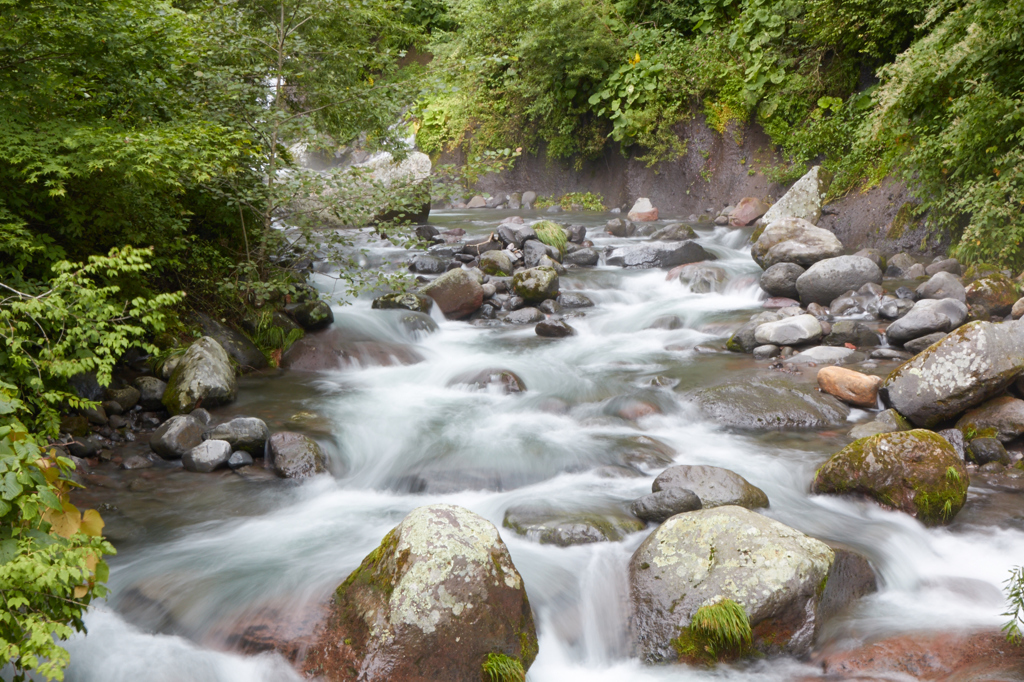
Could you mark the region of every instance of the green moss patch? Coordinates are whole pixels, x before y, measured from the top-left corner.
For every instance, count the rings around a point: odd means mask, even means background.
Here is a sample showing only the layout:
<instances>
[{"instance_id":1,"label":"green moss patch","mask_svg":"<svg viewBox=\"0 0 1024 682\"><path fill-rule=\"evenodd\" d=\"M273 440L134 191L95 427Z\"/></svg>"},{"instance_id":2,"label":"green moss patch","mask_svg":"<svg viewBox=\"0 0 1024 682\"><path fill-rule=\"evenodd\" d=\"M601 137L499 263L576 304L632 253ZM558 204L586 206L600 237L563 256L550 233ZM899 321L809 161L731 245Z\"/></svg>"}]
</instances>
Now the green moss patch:
<instances>
[{"instance_id":1,"label":"green moss patch","mask_svg":"<svg viewBox=\"0 0 1024 682\"><path fill-rule=\"evenodd\" d=\"M567 241L567 237L563 228L559 225L550 221L542 221L531 226L541 242L549 246L556 248L561 254L565 253Z\"/></svg>"},{"instance_id":2,"label":"green moss patch","mask_svg":"<svg viewBox=\"0 0 1024 682\"><path fill-rule=\"evenodd\" d=\"M525 682L525 670L520 660L500 653L489 653L482 665L482 679L486 682Z\"/></svg>"},{"instance_id":3,"label":"green moss patch","mask_svg":"<svg viewBox=\"0 0 1024 682\"><path fill-rule=\"evenodd\" d=\"M701 606L693 616L689 626L682 628L678 637L671 642L681 660L701 661L710 664L718 661L737 659L752 653L752 631L748 616L742 606L729 599L722 599L714 603Z\"/></svg>"}]
</instances>

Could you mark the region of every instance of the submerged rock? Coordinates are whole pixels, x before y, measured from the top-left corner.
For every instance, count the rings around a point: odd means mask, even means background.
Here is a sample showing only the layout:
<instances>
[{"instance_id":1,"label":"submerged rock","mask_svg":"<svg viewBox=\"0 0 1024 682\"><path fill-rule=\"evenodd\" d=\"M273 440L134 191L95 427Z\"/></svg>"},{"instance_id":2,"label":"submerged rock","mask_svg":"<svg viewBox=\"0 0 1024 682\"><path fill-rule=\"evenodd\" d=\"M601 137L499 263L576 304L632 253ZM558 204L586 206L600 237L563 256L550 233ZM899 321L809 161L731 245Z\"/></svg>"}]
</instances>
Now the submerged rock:
<instances>
[{"instance_id":1,"label":"submerged rock","mask_svg":"<svg viewBox=\"0 0 1024 682\"><path fill-rule=\"evenodd\" d=\"M448 387L464 385L480 390L494 390L504 394L518 393L526 391L526 385L518 375L509 370L497 368L490 368L481 370L466 372L455 377L448 382Z\"/></svg>"},{"instance_id":2,"label":"submerged rock","mask_svg":"<svg viewBox=\"0 0 1024 682\"><path fill-rule=\"evenodd\" d=\"M281 366L286 369L304 371L336 370L351 367L406 365L420 362L423 358L413 347L395 342L377 340L342 328L335 327L324 331L307 335L293 344L282 356Z\"/></svg>"},{"instance_id":3,"label":"submerged rock","mask_svg":"<svg viewBox=\"0 0 1024 682\"><path fill-rule=\"evenodd\" d=\"M655 479L652 485L653 492L681 489L689 490L696 494L705 509L723 506L738 506L750 509L764 508L769 506L769 499L761 489L753 485L740 475L727 469L706 465L678 465L667 468Z\"/></svg>"},{"instance_id":4,"label":"submerged rock","mask_svg":"<svg viewBox=\"0 0 1024 682\"><path fill-rule=\"evenodd\" d=\"M371 305L371 309L400 309L427 314L429 313L434 303L433 299L423 294L407 293L396 293L381 296L375 299Z\"/></svg>"},{"instance_id":5,"label":"submerged rock","mask_svg":"<svg viewBox=\"0 0 1024 682\"><path fill-rule=\"evenodd\" d=\"M869 497L885 507L902 511L917 518L926 525L937 525L951 522L966 500L969 477L963 463L952 446L938 434L923 429L879 434L855 441L835 455L817 470L810 492L817 494L860 495Z\"/></svg>"},{"instance_id":6,"label":"submerged rock","mask_svg":"<svg viewBox=\"0 0 1024 682\"><path fill-rule=\"evenodd\" d=\"M917 426L929 427L951 418L1003 391L1024 371L1024 322L1004 323L973 322L962 327L902 365L890 374L883 385L884 399Z\"/></svg>"},{"instance_id":7,"label":"submerged rock","mask_svg":"<svg viewBox=\"0 0 1024 682\"><path fill-rule=\"evenodd\" d=\"M698 609L727 598L741 606L750 621L753 648L768 653L804 654L809 648L820 621L819 608L827 589L836 555L828 546L778 522L740 507L730 506L684 513L670 518L655 530L634 553L629 566L630 591L633 615L631 622L640 657L649 663L680 659L686 648L681 639Z\"/></svg>"},{"instance_id":8,"label":"submerged rock","mask_svg":"<svg viewBox=\"0 0 1024 682\"><path fill-rule=\"evenodd\" d=\"M485 678L483 666L489 660L515 661L524 672L537 655L537 638L530 605L523 583L494 525L466 509L441 503L413 510L336 590L325 627L307 655L303 670L329 681L357 679L373 682L419 682L430 680L477 682Z\"/></svg>"},{"instance_id":9,"label":"submerged rock","mask_svg":"<svg viewBox=\"0 0 1024 682\"><path fill-rule=\"evenodd\" d=\"M571 510L557 509L544 504L529 504L513 507L506 511L503 522L504 527L541 544L550 544L564 547L606 541L616 542L622 540L626 535L643 530L644 524L620 510Z\"/></svg>"},{"instance_id":10,"label":"submerged rock","mask_svg":"<svg viewBox=\"0 0 1024 682\"><path fill-rule=\"evenodd\" d=\"M750 381L737 381L699 390L692 395L706 418L728 427L746 429L819 428L843 424L849 414L850 408L832 396L818 392L812 388L800 386L785 378L761 378Z\"/></svg>"},{"instance_id":11,"label":"submerged rock","mask_svg":"<svg viewBox=\"0 0 1024 682\"><path fill-rule=\"evenodd\" d=\"M218 342L210 337L204 336L190 346L179 363L169 381L163 399L163 404L172 415L187 413L201 404L207 408L232 402L237 394L237 384L234 369L228 354Z\"/></svg>"}]
</instances>

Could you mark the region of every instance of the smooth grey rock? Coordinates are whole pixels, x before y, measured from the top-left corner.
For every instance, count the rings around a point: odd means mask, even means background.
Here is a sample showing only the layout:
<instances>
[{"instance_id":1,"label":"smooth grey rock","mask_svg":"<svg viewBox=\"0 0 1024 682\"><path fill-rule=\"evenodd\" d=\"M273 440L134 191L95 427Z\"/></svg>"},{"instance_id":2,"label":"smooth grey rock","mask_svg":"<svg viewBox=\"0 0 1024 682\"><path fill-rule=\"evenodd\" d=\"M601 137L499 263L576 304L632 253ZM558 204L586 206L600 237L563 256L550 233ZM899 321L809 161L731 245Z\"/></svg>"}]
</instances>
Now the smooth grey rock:
<instances>
[{"instance_id":1,"label":"smooth grey rock","mask_svg":"<svg viewBox=\"0 0 1024 682\"><path fill-rule=\"evenodd\" d=\"M766 344L754 348L752 353L755 360L768 360L776 357L781 353L779 346L771 344Z\"/></svg>"},{"instance_id":2,"label":"smooth grey rock","mask_svg":"<svg viewBox=\"0 0 1024 682\"><path fill-rule=\"evenodd\" d=\"M530 240L525 243L522 249L524 258L525 265L529 268L534 268L539 265L542 258L546 256L556 261L561 261L561 255L557 249L538 240Z\"/></svg>"},{"instance_id":3,"label":"smooth grey rock","mask_svg":"<svg viewBox=\"0 0 1024 682\"><path fill-rule=\"evenodd\" d=\"M633 632L640 657L648 663L678 660L678 653L672 644L700 607L725 598L742 605L756 634L753 644L757 650L801 654L809 651L819 620L816 616L836 555L827 545L767 517L739 507L730 506L696 511L671 517L648 537L631 558L629 572Z\"/></svg>"},{"instance_id":4,"label":"smooth grey rock","mask_svg":"<svg viewBox=\"0 0 1024 682\"><path fill-rule=\"evenodd\" d=\"M433 299L443 314L451 318L461 319L470 315L481 306L483 299L482 283L466 270L460 269L454 269L446 272L433 281L421 288L421 293Z\"/></svg>"},{"instance_id":5,"label":"smooth grey rock","mask_svg":"<svg viewBox=\"0 0 1024 682\"><path fill-rule=\"evenodd\" d=\"M523 325L536 323L545 319L545 315L536 308L532 307L526 307L507 313L502 319L509 324Z\"/></svg>"},{"instance_id":6,"label":"smooth grey rock","mask_svg":"<svg viewBox=\"0 0 1024 682\"><path fill-rule=\"evenodd\" d=\"M797 279L807 270L798 264L792 263L776 263L765 270L760 279L760 287L771 296L795 299L799 298L799 293L796 284Z\"/></svg>"},{"instance_id":7,"label":"smooth grey rock","mask_svg":"<svg viewBox=\"0 0 1024 682\"><path fill-rule=\"evenodd\" d=\"M583 294L575 292L561 292L557 299L560 305L565 308L575 309L595 306L593 302L590 298Z\"/></svg>"},{"instance_id":8,"label":"smooth grey rock","mask_svg":"<svg viewBox=\"0 0 1024 682\"><path fill-rule=\"evenodd\" d=\"M229 442L218 440L206 440L188 451L183 455L182 460L185 469L193 472L208 473L226 464L232 453L232 447Z\"/></svg>"},{"instance_id":9,"label":"smooth grey rock","mask_svg":"<svg viewBox=\"0 0 1024 682\"><path fill-rule=\"evenodd\" d=\"M533 191L527 191L522 194L522 204L523 208L528 210L533 208L533 204L535 203L537 198L537 194Z\"/></svg>"},{"instance_id":10,"label":"smooth grey rock","mask_svg":"<svg viewBox=\"0 0 1024 682\"><path fill-rule=\"evenodd\" d=\"M155 377L149 376L141 376L135 379L134 384L139 392L139 403L143 409L150 410L162 409L162 399L167 387L167 383Z\"/></svg>"},{"instance_id":11,"label":"smooth grey rock","mask_svg":"<svg viewBox=\"0 0 1024 682\"><path fill-rule=\"evenodd\" d=\"M939 271L931 276L929 280L917 287L915 291L915 298L919 300L924 299L942 299L951 298L966 303L966 289L956 276L945 271Z\"/></svg>"},{"instance_id":12,"label":"smooth grey rock","mask_svg":"<svg viewBox=\"0 0 1024 682\"><path fill-rule=\"evenodd\" d=\"M246 451L253 455L262 456L269 435L269 429L266 423L261 419L252 417L238 417L214 427L206 432L204 438L209 439L226 441L232 445L234 450Z\"/></svg>"},{"instance_id":13,"label":"smooth grey rock","mask_svg":"<svg viewBox=\"0 0 1024 682\"><path fill-rule=\"evenodd\" d=\"M850 320L840 320L833 323L830 332L822 341L823 345L832 346L843 346L848 343L860 348L878 346L880 341L879 336L872 329L862 322Z\"/></svg>"},{"instance_id":14,"label":"smooth grey rock","mask_svg":"<svg viewBox=\"0 0 1024 682\"><path fill-rule=\"evenodd\" d=\"M698 496L692 491L682 488L673 487L649 494L635 500L631 505L630 509L633 515L644 521L656 523L661 523L674 515L701 509L702 503Z\"/></svg>"},{"instance_id":15,"label":"smooth grey rock","mask_svg":"<svg viewBox=\"0 0 1024 682\"><path fill-rule=\"evenodd\" d=\"M215 339L205 336L191 344L182 358L169 381L163 397L163 404L172 415L188 413L201 403L205 406L210 407L232 402L237 394L237 384L234 370L229 355Z\"/></svg>"},{"instance_id":16,"label":"smooth grey rock","mask_svg":"<svg viewBox=\"0 0 1024 682\"><path fill-rule=\"evenodd\" d=\"M823 259L810 266L796 281L796 287L800 295L800 301L805 305L812 303L827 305L846 291L859 289L866 283L881 283L883 278L882 272L875 263L866 258L857 256L839 256L839 257Z\"/></svg>"},{"instance_id":17,"label":"smooth grey rock","mask_svg":"<svg viewBox=\"0 0 1024 682\"><path fill-rule=\"evenodd\" d=\"M1011 464L1012 462L1005 448L998 438L986 438L984 437L972 439L967 447L966 453L970 460L980 465L983 465L995 462L1005 465Z\"/></svg>"},{"instance_id":18,"label":"smooth grey rock","mask_svg":"<svg viewBox=\"0 0 1024 682\"><path fill-rule=\"evenodd\" d=\"M844 252L841 242L830 232L798 218L782 218L769 223L752 247L751 254L757 264L766 269L778 263L795 263L804 267L809 267L818 261L839 256Z\"/></svg>"},{"instance_id":19,"label":"smooth grey rock","mask_svg":"<svg viewBox=\"0 0 1024 682\"><path fill-rule=\"evenodd\" d=\"M949 332L961 326L967 318L968 312L965 304L954 299L924 299L917 302L907 314L892 323L886 330L886 338L890 343L901 345L910 340L938 332Z\"/></svg>"},{"instance_id":20,"label":"smooth grey rock","mask_svg":"<svg viewBox=\"0 0 1024 682\"><path fill-rule=\"evenodd\" d=\"M581 266L592 266L597 265L600 259L598 252L592 248L585 247L566 254L563 258L563 263Z\"/></svg>"},{"instance_id":21,"label":"smooth grey rock","mask_svg":"<svg viewBox=\"0 0 1024 682\"><path fill-rule=\"evenodd\" d=\"M750 509L765 508L769 506L769 499L765 493L738 474L723 468L706 465L676 465L668 468L656 477L652 485L652 491L656 493L673 489L682 489L691 491L697 495L705 509L714 507L734 505Z\"/></svg>"},{"instance_id":22,"label":"smooth grey rock","mask_svg":"<svg viewBox=\"0 0 1024 682\"><path fill-rule=\"evenodd\" d=\"M912 427L910 423L896 411L892 409L887 409L878 413L873 421L858 425L849 431L849 436L855 440L880 433L887 433L910 430Z\"/></svg>"},{"instance_id":23,"label":"smooth grey rock","mask_svg":"<svg viewBox=\"0 0 1024 682\"><path fill-rule=\"evenodd\" d=\"M754 338L758 345L771 344L781 346L789 346L813 342L822 338L823 334L821 323L811 315L804 314L790 317L758 326L754 333Z\"/></svg>"},{"instance_id":24,"label":"smooth grey rock","mask_svg":"<svg viewBox=\"0 0 1024 682\"><path fill-rule=\"evenodd\" d=\"M204 336L212 338L221 346L240 368L245 371L265 369L268 365L266 357L263 353L248 337L203 313L198 313L196 318Z\"/></svg>"},{"instance_id":25,"label":"smooth grey rock","mask_svg":"<svg viewBox=\"0 0 1024 682\"><path fill-rule=\"evenodd\" d=\"M925 271L927 275L931 276L939 272L946 272L959 277L962 273L962 267L958 260L954 258L935 260L932 264L926 266Z\"/></svg>"},{"instance_id":26,"label":"smooth grey rock","mask_svg":"<svg viewBox=\"0 0 1024 682\"><path fill-rule=\"evenodd\" d=\"M254 464L254 459L250 453L243 451L236 451L231 454L226 463L226 464L229 469L235 470Z\"/></svg>"},{"instance_id":27,"label":"smooth grey rock","mask_svg":"<svg viewBox=\"0 0 1024 682\"><path fill-rule=\"evenodd\" d=\"M953 417L1003 391L1024 371L1024 322L1003 323L973 322L958 329L940 342L916 356L893 372L882 387L883 399L918 426L929 427Z\"/></svg>"},{"instance_id":28,"label":"smooth grey rock","mask_svg":"<svg viewBox=\"0 0 1024 682\"><path fill-rule=\"evenodd\" d=\"M132 455L124 460L121 467L126 470L137 470L154 467L154 462L148 457L141 455Z\"/></svg>"},{"instance_id":29,"label":"smooth grey rock","mask_svg":"<svg viewBox=\"0 0 1024 682\"><path fill-rule=\"evenodd\" d=\"M309 437L299 433L282 431L272 434L267 442L266 453L266 467L282 478L304 478L325 472L325 458L319 445Z\"/></svg>"},{"instance_id":30,"label":"smooth grey rock","mask_svg":"<svg viewBox=\"0 0 1024 682\"><path fill-rule=\"evenodd\" d=\"M606 264L631 269L668 268L690 263L715 260L718 258L693 241L677 242L667 242L655 241L615 248L609 254L606 259Z\"/></svg>"},{"instance_id":31,"label":"smooth grey rock","mask_svg":"<svg viewBox=\"0 0 1024 682\"><path fill-rule=\"evenodd\" d=\"M203 434L205 430L205 425L191 415L178 415L172 417L159 426L150 437L150 446L153 451L165 460L180 459L193 448L203 442Z\"/></svg>"},{"instance_id":32,"label":"smooth grey rock","mask_svg":"<svg viewBox=\"0 0 1024 682\"><path fill-rule=\"evenodd\" d=\"M934 343L938 342L946 336L946 332L938 332L908 341L904 344L904 348L909 352L916 355L927 348Z\"/></svg>"},{"instance_id":33,"label":"smooth grey rock","mask_svg":"<svg viewBox=\"0 0 1024 682\"><path fill-rule=\"evenodd\" d=\"M534 331L538 336L550 338L561 338L576 335L576 330L562 320L546 320L538 323Z\"/></svg>"},{"instance_id":34,"label":"smooth grey rock","mask_svg":"<svg viewBox=\"0 0 1024 682\"><path fill-rule=\"evenodd\" d=\"M790 363L797 364L833 365L851 361L855 357L863 358L863 354L858 354L856 350L840 346L818 346L806 350L790 357L786 361Z\"/></svg>"}]
</instances>

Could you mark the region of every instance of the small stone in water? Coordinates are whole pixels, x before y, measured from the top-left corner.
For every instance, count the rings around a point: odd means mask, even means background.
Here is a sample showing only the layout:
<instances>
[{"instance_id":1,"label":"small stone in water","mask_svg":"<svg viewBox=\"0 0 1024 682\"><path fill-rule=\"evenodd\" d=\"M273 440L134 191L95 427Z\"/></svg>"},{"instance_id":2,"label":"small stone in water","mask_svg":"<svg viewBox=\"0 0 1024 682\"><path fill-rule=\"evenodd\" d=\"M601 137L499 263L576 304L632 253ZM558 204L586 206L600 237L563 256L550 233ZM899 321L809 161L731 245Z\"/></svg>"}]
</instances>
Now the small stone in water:
<instances>
[{"instance_id":1,"label":"small stone in water","mask_svg":"<svg viewBox=\"0 0 1024 682\"><path fill-rule=\"evenodd\" d=\"M243 467L252 465L254 461L252 456L248 452L242 451L234 451L227 461L228 468L234 470L239 469Z\"/></svg>"},{"instance_id":2,"label":"small stone in water","mask_svg":"<svg viewBox=\"0 0 1024 682\"><path fill-rule=\"evenodd\" d=\"M576 330L561 320L546 320L538 323L535 328L535 331L538 336L550 338L561 338L575 335Z\"/></svg>"}]
</instances>

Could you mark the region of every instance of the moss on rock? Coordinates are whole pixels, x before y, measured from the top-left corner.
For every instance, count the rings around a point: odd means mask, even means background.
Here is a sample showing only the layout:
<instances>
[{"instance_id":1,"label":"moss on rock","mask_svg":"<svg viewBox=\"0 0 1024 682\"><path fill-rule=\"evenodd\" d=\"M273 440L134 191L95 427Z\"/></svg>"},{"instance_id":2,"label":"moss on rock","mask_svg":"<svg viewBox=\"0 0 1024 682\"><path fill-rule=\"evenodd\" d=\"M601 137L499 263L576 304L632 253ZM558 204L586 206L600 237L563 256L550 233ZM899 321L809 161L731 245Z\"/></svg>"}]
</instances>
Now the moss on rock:
<instances>
[{"instance_id":1,"label":"moss on rock","mask_svg":"<svg viewBox=\"0 0 1024 682\"><path fill-rule=\"evenodd\" d=\"M966 468L951 445L938 434L921 429L910 431L878 434L857 440L835 455L819 468L812 484L811 491L817 494L864 495L886 507L903 511L917 518L927 525L938 525L950 522L965 503L969 479Z\"/></svg>"}]
</instances>

